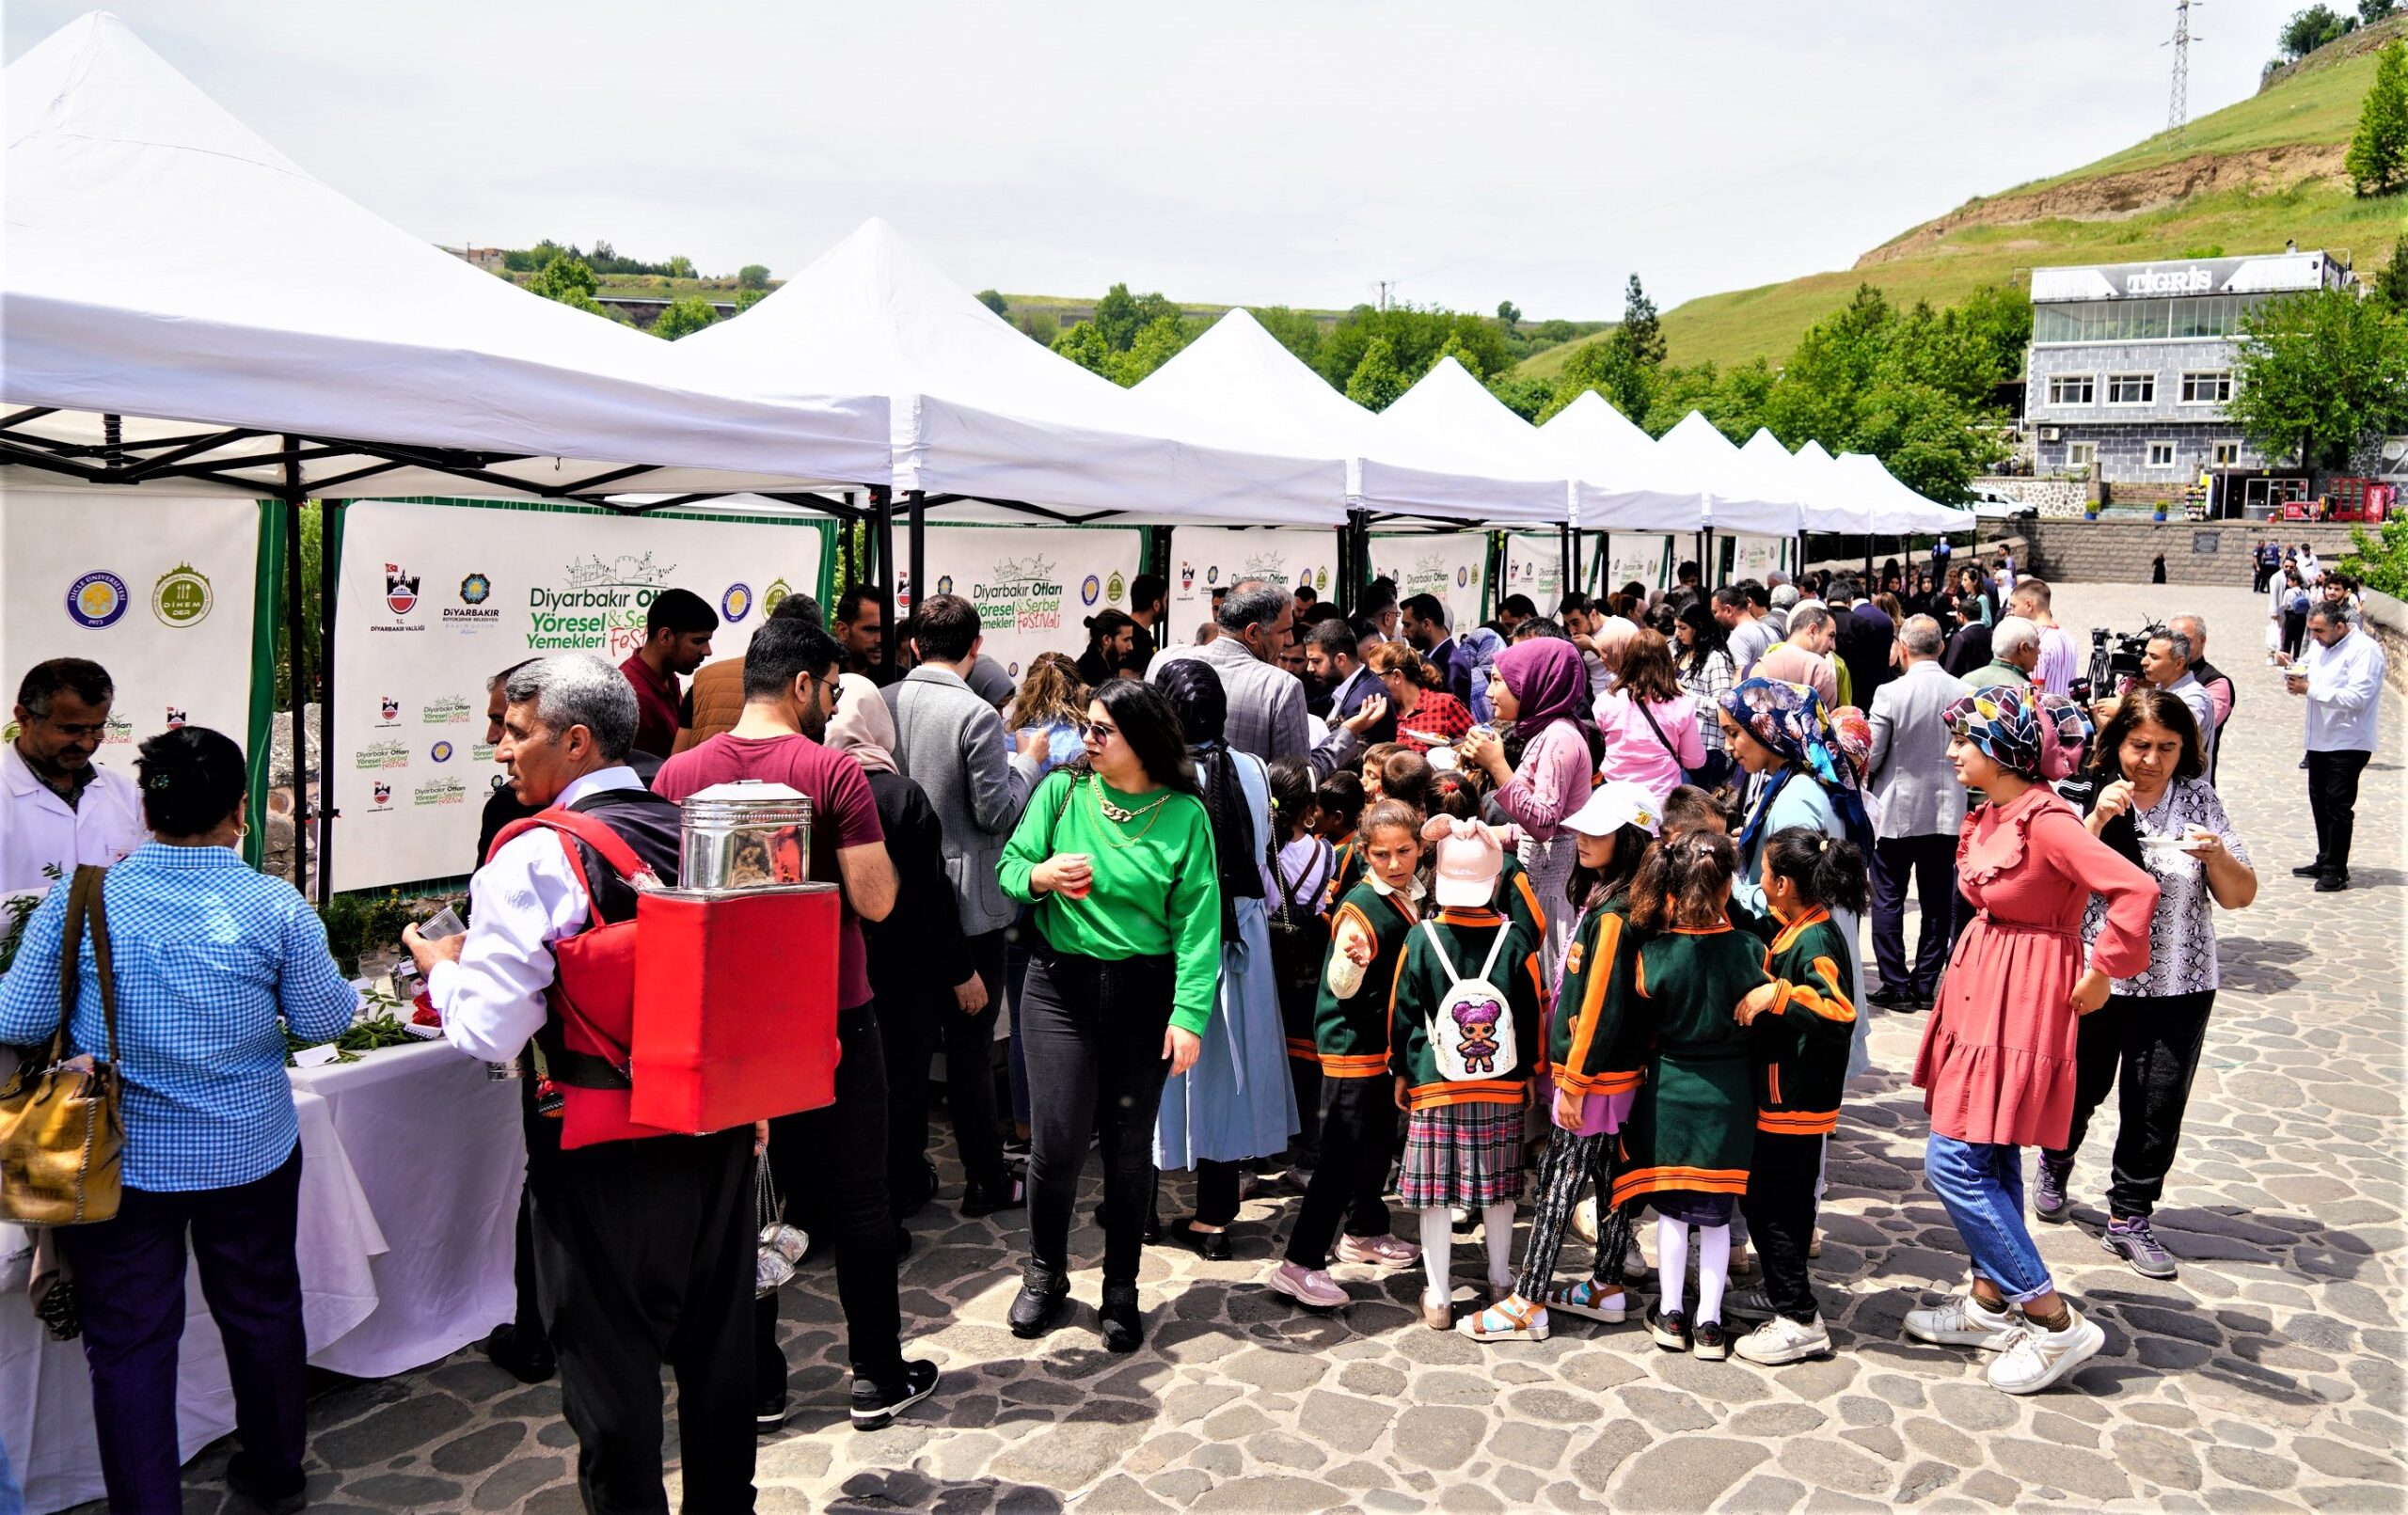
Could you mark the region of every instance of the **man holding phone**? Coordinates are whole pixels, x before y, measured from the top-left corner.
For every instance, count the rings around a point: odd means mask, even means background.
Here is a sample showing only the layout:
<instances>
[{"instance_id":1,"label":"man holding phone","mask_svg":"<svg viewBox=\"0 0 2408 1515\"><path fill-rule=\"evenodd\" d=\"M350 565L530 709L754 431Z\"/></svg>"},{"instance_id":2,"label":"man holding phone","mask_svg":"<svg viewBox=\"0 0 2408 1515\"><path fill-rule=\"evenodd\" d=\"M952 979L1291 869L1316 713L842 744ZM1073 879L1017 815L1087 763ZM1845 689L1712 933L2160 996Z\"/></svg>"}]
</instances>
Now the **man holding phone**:
<instances>
[{"instance_id":1,"label":"man holding phone","mask_svg":"<svg viewBox=\"0 0 2408 1515\"><path fill-rule=\"evenodd\" d=\"M2356 615L2344 606L2320 604L2307 616L2309 645L2301 660L2278 652L2275 658L2286 668L2286 690L2307 701L2305 741L2309 801L2318 841L2317 856L2308 863L2292 869L2294 876L2314 878L2317 892L2347 890L2358 781L2373 751L2385 658L2379 642L2355 625Z\"/></svg>"}]
</instances>

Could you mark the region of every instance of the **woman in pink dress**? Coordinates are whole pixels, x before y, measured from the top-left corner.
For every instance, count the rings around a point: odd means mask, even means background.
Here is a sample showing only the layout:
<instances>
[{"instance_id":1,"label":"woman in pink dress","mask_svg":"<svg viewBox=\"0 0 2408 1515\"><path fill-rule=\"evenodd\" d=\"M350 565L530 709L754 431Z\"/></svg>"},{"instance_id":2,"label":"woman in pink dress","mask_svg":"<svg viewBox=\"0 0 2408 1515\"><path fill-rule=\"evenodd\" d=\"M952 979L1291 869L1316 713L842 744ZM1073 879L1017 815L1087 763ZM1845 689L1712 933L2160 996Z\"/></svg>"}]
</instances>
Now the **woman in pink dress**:
<instances>
[{"instance_id":1,"label":"woman in pink dress","mask_svg":"<svg viewBox=\"0 0 2408 1515\"><path fill-rule=\"evenodd\" d=\"M2101 1348L2104 1334L2060 1298L2026 1226L2021 1148L2065 1146L2075 1097L2079 1019L2105 1003L2112 979L2136 975L2147 966L2158 885L2093 835L2048 782L2070 775L2088 725L2071 702L2024 686L1984 687L1948 706L1949 756L1961 781L1988 797L1963 826L1957 855L1958 887L1979 912L1958 943L1940 984L1913 1075L1930 1113L1925 1176L1971 1253L1975 1276L1969 1293L1906 1316L1907 1334L1927 1342L1997 1349L1988 1381L2009 1394L2033 1394L2065 1378ZM2085 968L2081 931L2092 895L2103 896L2106 915Z\"/></svg>"},{"instance_id":2,"label":"woman in pink dress","mask_svg":"<svg viewBox=\"0 0 2408 1515\"><path fill-rule=\"evenodd\" d=\"M1595 701L1594 717L1607 745L1601 771L1605 780L1633 781L1649 790L1658 804L1685 781L1687 771L1703 766L1705 755L1695 703L1679 685L1676 666L1662 634L1642 628L1627 639L1620 654L1615 685Z\"/></svg>"}]
</instances>

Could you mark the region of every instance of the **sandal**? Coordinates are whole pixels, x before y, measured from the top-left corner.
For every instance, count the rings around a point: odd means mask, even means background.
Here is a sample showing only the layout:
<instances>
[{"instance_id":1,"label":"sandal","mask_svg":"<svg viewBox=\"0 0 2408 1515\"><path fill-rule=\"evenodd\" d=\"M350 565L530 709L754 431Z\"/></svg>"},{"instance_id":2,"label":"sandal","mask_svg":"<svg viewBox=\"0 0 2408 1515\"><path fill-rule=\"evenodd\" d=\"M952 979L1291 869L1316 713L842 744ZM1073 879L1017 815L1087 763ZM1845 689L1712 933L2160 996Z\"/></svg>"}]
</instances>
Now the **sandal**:
<instances>
[{"instance_id":1,"label":"sandal","mask_svg":"<svg viewBox=\"0 0 2408 1515\"><path fill-rule=\"evenodd\" d=\"M1543 1303L1546 1307L1604 1323L1616 1324L1624 1322L1627 1315L1627 1295L1624 1290L1602 1287L1592 1280L1585 1280L1566 1286L1554 1286L1547 1290ZM1606 1301L1624 1302L1608 1304Z\"/></svg>"},{"instance_id":2,"label":"sandal","mask_svg":"<svg viewBox=\"0 0 2408 1515\"><path fill-rule=\"evenodd\" d=\"M1465 1316L1454 1325L1458 1333L1479 1341L1527 1340L1545 1341L1550 1333L1545 1306L1523 1302L1509 1294L1505 1299L1486 1308Z\"/></svg>"}]
</instances>

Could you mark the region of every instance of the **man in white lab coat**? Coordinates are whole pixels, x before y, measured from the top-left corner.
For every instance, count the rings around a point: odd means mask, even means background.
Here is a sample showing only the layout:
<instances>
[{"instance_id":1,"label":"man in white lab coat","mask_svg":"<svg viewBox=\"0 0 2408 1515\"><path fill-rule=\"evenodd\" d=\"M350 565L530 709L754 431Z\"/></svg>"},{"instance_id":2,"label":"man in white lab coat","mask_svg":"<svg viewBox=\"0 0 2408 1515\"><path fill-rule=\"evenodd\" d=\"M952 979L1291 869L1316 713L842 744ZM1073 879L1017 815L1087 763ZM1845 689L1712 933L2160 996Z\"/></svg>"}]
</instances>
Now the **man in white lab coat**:
<instances>
[{"instance_id":1,"label":"man in white lab coat","mask_svg":"<svg viewBox=\"0 0 2408 1515\"><path fill-rule=\"evenodd\" d=\"M47 890L54 868L63 877L80 864L112 865L148 840L137 787L127 774L96 763L93 756L104 738L115 690L108 672L95 662L78 658L56 658L37 665L23 677L13 710L14 737L0 753L0 807L5 807L5 825L0 825L0 892Z\"/></svg>"}]
</instances>

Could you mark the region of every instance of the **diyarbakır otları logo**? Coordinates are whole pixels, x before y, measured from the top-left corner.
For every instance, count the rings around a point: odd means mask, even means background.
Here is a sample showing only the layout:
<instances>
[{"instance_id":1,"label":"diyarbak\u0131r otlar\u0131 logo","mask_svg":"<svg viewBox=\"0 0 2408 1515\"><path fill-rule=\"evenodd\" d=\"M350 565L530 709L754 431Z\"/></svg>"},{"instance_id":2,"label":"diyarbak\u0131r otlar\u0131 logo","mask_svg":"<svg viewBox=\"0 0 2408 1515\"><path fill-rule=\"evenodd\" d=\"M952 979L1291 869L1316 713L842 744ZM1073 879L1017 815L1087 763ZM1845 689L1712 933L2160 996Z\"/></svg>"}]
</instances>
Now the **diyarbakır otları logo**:
<instances>
[{"instance_id":1,"label":"diyarbak\u0131r otlar\u0131 logo","mask_svg":"<svg viewBox=\"0 0 2408 1515\"><path fill-rule=\"evenodd\" d=\"M80 576L70 585L66 598L66 609L71 620L88 629L103 629L114 624L123 616L130 602L126 585L119 576L104 570L94 570Z\"/></svg>"}]
</instances>

